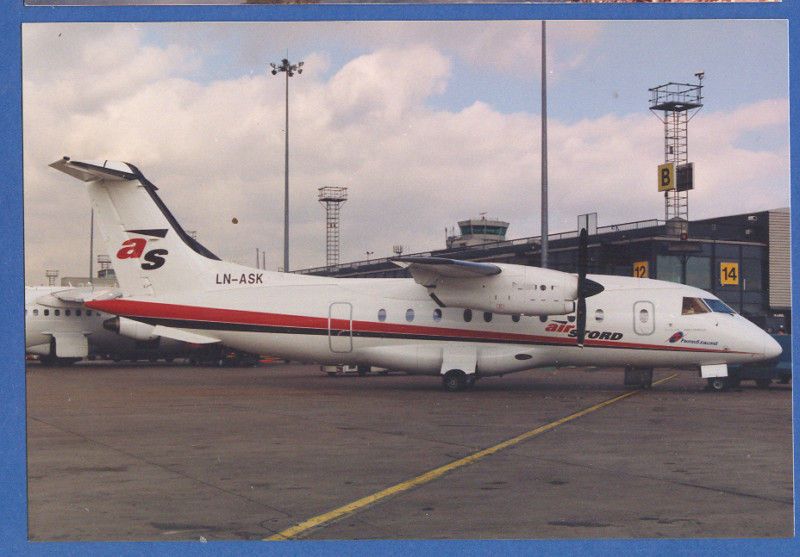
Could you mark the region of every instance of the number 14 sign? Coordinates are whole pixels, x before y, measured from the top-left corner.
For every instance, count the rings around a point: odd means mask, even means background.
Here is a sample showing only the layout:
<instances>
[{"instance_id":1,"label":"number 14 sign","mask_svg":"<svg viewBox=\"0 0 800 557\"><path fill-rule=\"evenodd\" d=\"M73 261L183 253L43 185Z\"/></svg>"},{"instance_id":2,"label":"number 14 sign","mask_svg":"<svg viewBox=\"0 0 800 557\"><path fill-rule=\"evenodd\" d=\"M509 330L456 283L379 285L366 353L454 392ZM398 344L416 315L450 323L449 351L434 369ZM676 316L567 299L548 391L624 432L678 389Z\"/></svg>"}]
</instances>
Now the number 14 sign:
<instances>
[{"instance_id":1,"label":"number 14 sign","mask_svg":"<svg viewBox=\"0 0 800 557\"><path fill-rule=\"evenodd\" d=\"M739 285L739 264L736 262L720 262L720 285Z\"/></svg>"}]
</instances>

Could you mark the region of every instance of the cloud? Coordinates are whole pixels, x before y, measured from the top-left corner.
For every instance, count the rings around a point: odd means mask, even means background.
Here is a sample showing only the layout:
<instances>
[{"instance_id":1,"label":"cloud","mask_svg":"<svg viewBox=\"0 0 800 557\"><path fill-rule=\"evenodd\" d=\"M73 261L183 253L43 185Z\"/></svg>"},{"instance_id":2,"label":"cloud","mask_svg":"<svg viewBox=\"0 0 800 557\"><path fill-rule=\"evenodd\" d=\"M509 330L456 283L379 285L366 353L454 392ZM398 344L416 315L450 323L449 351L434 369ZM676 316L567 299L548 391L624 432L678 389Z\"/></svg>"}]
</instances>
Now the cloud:
<instances>
[{"instance_id":1,"label":"cloud","mask_svg":"<svg viewBox=\"0 0 800 557\"><path fill-rule=\"evenodd\" d=\"M253 264L256 248L266 249L268 268L275 269L282 261L284 153L284 80L242 67L237 76L200 80L195 73L205 65L203 56L163 38L154 42L143 30L130 26L66 26L71 42L51 60L46 54L58 45L64 24L26 25L24 35L24 128L26 264L29 285L42 282L44 268L60 269L63 275L84 275L88 269L89 205L81 184L46 167L58 157L126 160L137 165L158 187L161 196L187 230L197 230L199 240L225 259ZM477 56L482 48L496 63L503 55L490 47L505 40L487 25L479 47L456 45L457 24L447 25L434 40L411 38L404 42L391 37L401 24L339 25L358 37L361 29L388 37L385 45L352 54L346 63L333 67L330 54L320 46L307 58L309 71L290 79L292 268L324 265L324 211L316 200L319 186L348 186L350 198L342 208L342 260L362 259L367 250L386 257L395 243L404 245L410 253L444 246L443 228L481 212L511 221L512 238L539 233L539 117L529 113L504 113L478 99L462 109L432 108L431 98L449 95L458 56ZM574 229L576 214L598 211L601 225L663 216L663 201L655 190L655 167L663 159L662 128L656 119L644 112L630 115L604 115L569 123L551 117L549 131L551 232ZM787 99L768 99L726 112L702 112L692 124L689 151L697 165L698 189L692 193L692 218L753 210L755 197L764 209L788 203ZM763 133L785 138L772 148L753 146L744 140ZM329 27L302 24L297 33L334 33ZM86 53L100 45L107 51L97 62ZM531 22L518 24L519 33L530 33ZM481 31L481 26L471 22L467 29Z\"/></svg>"}]
</instances>

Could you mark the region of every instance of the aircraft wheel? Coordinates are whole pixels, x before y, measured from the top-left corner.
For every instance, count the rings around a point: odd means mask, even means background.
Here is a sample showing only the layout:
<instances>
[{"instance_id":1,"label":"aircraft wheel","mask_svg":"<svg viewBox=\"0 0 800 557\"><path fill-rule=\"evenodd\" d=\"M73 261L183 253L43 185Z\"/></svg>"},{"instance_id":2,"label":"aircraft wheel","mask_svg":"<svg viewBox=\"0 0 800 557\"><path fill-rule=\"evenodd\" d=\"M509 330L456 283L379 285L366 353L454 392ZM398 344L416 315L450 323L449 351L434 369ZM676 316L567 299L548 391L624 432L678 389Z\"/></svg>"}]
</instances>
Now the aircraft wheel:
<instances>
[{"instance_id":1,"label":"aircraft wheel","mask_svg":"<svg viewBox=\"0 0 800 557\"><path fill-rule=\"evenodd\" d=\"M755 381L757 388L762 389L768 389L771 383L771 378L760 378Z\"/></svg>"},{"instance_id":2,"label":"aircraft wheel","mask_svg":"<svg viewBox=\"0 0 800 557\"><path fill-rule=\"evenodd\" d=\"M443 388L449 392L455 392L463 390L466 388L467 382L466 374L462 370L452 369L445 374L443 378Z\"/></svg>"},{"instance_id":3,"label":"aircraft wheel","mask_svg":"<svg viewBox=\"0 0 800 557\"><path fill-rule=\"evenodd\" d=\"M708 378L708 385L710 389L716 392L720 392L727 391L730 387L730 385L727 377L718 377L714 378Z\"/></svg>"}]
</instances>

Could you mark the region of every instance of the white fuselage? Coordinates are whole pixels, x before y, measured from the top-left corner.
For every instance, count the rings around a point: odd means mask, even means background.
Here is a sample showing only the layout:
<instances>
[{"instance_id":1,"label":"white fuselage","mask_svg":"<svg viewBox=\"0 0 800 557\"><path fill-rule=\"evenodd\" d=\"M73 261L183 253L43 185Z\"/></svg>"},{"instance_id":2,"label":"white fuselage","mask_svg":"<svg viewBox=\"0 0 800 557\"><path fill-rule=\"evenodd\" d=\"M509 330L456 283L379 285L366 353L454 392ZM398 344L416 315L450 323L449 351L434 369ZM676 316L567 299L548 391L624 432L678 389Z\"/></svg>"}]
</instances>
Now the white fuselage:
<instances>
[{"instance_id":1,"label":"white fuselage","mask_svg":"<svg viewBox=\"0 0 800 557\"><path fill-rule=\"evenodd\" d=\"M173 293L163 299L146 296L88 304L93 307L148 322L214 336L232 348L306 362L367 364L418 373L439 374L451 354L475 353L477 374L488 376L545 366L689 366L745 362L766 358L774 349L771 338L740 315L712 312L693 315L682 315L683 297L714 298L703 290L668 282L612 276L589 276L606 287L603 292L587 299L587 331L585 347L576 346L574 315L521 316L517 322L509 315L471 310L471 320L465 321L465 308L439 307L428 295L425 288L410 279L340 279L250 271L253 277L231 274L230 282L217 272L201 279L205 287L201 292Z\"/></svg>"},{"instance_id":2,"label":"white fuselage","mask_svg":"<svg viewBox=\"0 0 800 557\"><path fill-rule=\"evenodd\" d=\"M155 186L132 164L109 161L83 162L64 157L50 166L85 183L125 298L87 302L89 307L154 325L154 334L211 343L217 341L240 350L308 362L366 364L418 373L443 374L455 378L470 375L494 375L552 365L702 366L701 373L727 375L726 364L776 357L781 349L773 339L707 292L688 286L655 280L597 275L587 279L558 271L518 265L458 261L435 257L401 257L397 263L406 266L413 279L342 279L268 272L222 261L186 233L158 196ZM585 344L579 347L570 312L585 299L587 311Z\"/></svg>"}]
</instances>

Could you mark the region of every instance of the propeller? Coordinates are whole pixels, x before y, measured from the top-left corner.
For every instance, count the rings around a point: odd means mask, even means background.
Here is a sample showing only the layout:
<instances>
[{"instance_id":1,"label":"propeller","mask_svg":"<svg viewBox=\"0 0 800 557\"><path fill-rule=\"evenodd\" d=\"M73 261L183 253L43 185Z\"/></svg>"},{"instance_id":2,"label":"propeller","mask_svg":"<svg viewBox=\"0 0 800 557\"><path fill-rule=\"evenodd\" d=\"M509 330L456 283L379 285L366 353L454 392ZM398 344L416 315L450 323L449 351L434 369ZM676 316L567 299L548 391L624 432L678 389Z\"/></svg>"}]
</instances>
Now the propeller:
<instances>
[{"instance_id":1,"label":"propeller","mask_svg":"<svg viewBox=\"0 0 800 557\"><path fill-rule=\"evenodd\" d=\"M586 229L582 228L579 235L578 258L578 279L576 316L577 334L577 345L583 348L586 332L586 298L598 294L605 289L602 285L590 279L586 278L588 263L588 233Z\"/></svg>"}]
</instances>

